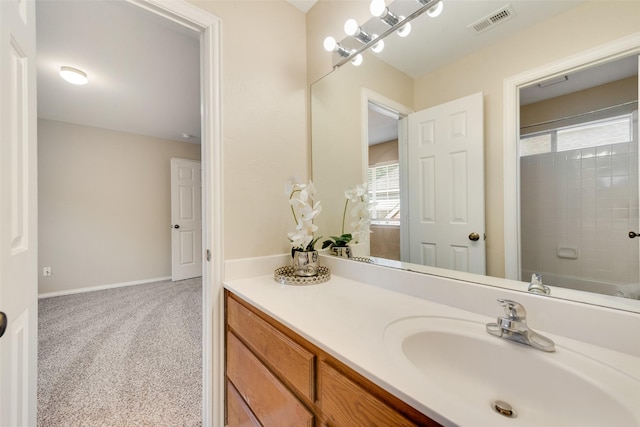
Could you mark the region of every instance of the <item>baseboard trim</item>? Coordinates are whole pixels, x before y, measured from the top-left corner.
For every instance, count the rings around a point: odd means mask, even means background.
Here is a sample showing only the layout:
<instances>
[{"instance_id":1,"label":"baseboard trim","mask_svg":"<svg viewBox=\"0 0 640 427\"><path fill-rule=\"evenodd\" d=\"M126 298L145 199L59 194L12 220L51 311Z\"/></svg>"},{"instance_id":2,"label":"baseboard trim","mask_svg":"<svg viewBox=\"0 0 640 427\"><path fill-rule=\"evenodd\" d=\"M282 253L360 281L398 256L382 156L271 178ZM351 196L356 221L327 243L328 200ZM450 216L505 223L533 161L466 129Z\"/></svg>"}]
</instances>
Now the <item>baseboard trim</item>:
<instances>
[{"instance_id":1,"label":"baseboard trim","mask_svg":"<svg viewBox=\"0 0 640 427\"><path fill-rule=\"evenodd\" d=\"M38 296L39 299L74 294L108 289L122 287L144 284L162 281L171 280L171 275L163 277L148 279L125 282L89 287L80 288L53 292L41 293Z\"/></svg>"}]
</instances>

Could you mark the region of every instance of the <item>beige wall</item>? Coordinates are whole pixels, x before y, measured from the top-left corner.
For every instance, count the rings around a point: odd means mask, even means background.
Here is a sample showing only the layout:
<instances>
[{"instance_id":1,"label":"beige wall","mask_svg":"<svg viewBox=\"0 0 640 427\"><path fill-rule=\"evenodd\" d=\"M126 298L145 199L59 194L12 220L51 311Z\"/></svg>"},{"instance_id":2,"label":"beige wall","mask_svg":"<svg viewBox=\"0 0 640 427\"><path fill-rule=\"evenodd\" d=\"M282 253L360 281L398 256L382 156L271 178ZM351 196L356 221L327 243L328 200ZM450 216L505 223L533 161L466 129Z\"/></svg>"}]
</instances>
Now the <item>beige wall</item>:
<instances>
[{"instance_id":1,"label":"beige wall","mask_svg":"<svg viewBox=\"0 0 640 427\"><path fill-rule=\"evenodd\" d=\"M381 163L395 161L397 162L399 158L398 143L398 139L390 141L369 146L368 156L368 160L369 166Z\"/></svg>"},{"instance_id":2,"label":"beige wall","mask_svg":"<svg viewBox=\"0 0 640 427\"><path fill-rule=\"evenodd\" d=\"M309 176L309 152L308 148L305 15L285 1L189 1L220 18L222 31L222 92L223 114L222 119L224 178L224 246L226 259L232 259L282 253L291 249L286 235L294 226L284 188L286 180L293 174L305 179Z\"/></svg>"},{"instance_id":3,"label":"beige wall","mask_svg":"<svg viewBox=\"0 0 640 427\"><path fill-rule=\"evenodd\" d=\"M415 79L414 109L419 110L481 91L484 95L485 121L485 178L487 249L487 274L494 276L504 277L503 150L503 118L502 103L504 79L633 33L640 31L640 1L591 1L579 5L564 13L445 66L421 78ZM319 2L325 8L330 7L332 11L309 15L308 20L326 20L309 23L309 44L312 36L318 38L320 34L340 34L335 28L335 22L324 22L328 20L344 22L347 15L341 2L328 2L330 6ZM319 45L309 45L309 67L317 67L321 70L309 70L310 80L327 73L327 55ZM355 2L361 8L368 7L364 2ZM348 8L357 7L353 3Z\"/></svg>"},{"instance_id":4,"label":"beige wall","mask_svg":"<svg viewBox=\"0 0 640 427\"><path fill-rule=\"evenodd\" d=\"M621 106L626 103L638 100L638 77L634 76L585 90L539 102L523 106L520 110L520 117L521 135L552 129L562 126L567 126L583 122L587 119L592 120L629 113L638 108L636 104ZM616 106L620 106L598 113L591 114L587 117L581 117L540 125L536 124L578 115Z\"/></svg>"},{"instance_id":5,"label":"beige wall","mask_svg":"<svg viewBox=\"0 0 640 427\"><path fill-rule=\"evenodd\" d=\"M38 120L39 250L39 273L46 266L51 266L53 275L39 278L39 293L64 291L81 288L171 276L170 241L170 161L172 157L200 160L200 145L166 140L47 120Z\"/></svg>"}]
</instances>

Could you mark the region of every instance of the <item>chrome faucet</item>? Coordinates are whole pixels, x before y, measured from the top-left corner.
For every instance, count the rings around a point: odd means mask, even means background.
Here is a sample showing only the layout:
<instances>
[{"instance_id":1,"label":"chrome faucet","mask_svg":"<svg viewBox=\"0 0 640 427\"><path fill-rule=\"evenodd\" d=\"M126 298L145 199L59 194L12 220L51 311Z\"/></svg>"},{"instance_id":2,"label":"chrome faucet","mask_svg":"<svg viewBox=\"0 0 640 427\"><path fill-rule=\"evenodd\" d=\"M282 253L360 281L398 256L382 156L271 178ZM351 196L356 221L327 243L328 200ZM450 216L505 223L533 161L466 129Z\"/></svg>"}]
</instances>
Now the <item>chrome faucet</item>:
<instances>
[{"instance_id":1,"label":"chrome faucet","mask_svg":"<svg viewBox=\"0 0 640 427\"><path fill-rule=\"evenodd\" d=\"M526 322L526 310L522 305L515 301L503 299L498 299L505 312L505 317L497 317L497 323L490 323L486 324L486 329L489 334L530 346L537 349L548 352L555 352L555 345L553 341L535 332L529 328Z\"/></svg>"},{"instance_id":2,"label":"chrome faucet","mask_svg":"<svg viewBox=\"0 0 640 427\"><path fill-rule=\"evenodd\" d=\"M548 295L550 294L550 288L542 283L542 275L539 273L533 273L530 284L528 288L529 292L537 294Z\"/></svg>"}]
</instances>

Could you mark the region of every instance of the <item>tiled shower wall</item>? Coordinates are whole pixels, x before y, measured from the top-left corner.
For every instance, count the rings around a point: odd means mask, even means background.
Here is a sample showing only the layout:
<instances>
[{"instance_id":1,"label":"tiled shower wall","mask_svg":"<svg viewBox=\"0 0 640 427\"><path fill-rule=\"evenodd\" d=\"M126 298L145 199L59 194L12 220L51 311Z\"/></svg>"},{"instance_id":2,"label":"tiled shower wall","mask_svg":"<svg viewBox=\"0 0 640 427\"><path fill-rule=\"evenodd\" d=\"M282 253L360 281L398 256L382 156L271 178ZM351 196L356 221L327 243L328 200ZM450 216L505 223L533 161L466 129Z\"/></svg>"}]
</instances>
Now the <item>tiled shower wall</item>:
<instances>
[{"instance_id":1,"label":"tiled shower wall","mask_svg":"<svg viewBox=\"0 0 640 427\"><path fill-rule=\"evenodd\" d=\"M638 238L630 239L628 235L629 231L639 232L638 161L638 142L632 142L564 152L535 155L521 158L521 212L523 281L528 279L524 272L542 272L552 273L559 278L559 285L564 279L578 278L613 284L638 283Z\"/></svg>"}]
</instances>

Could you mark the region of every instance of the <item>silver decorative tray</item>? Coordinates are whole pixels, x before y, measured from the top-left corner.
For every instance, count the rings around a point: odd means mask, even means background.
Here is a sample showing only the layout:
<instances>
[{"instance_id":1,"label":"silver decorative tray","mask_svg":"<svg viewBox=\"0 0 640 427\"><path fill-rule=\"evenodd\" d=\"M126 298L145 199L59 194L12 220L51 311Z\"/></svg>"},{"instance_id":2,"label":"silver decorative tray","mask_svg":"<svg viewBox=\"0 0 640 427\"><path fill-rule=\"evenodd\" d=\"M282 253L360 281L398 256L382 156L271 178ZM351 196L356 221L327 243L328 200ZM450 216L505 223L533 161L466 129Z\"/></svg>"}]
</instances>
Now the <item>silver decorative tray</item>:
<instances>
[{"instance_id":1,"label":"silver decorative tray","mask_svg":"<svg viewBox=\"0 0 640 427\"><path fill-rule=\"evenodd\" d=\"M299 286L312 285L324 283L330 280L330 272L328 268L323 266L318 266L318 275L306 277L297 276L294 274L294 270L292 266L286 266L275 269L274 273L274 280L279 283L289 285L295 285Z\"/></svg>"}]
</instances>

